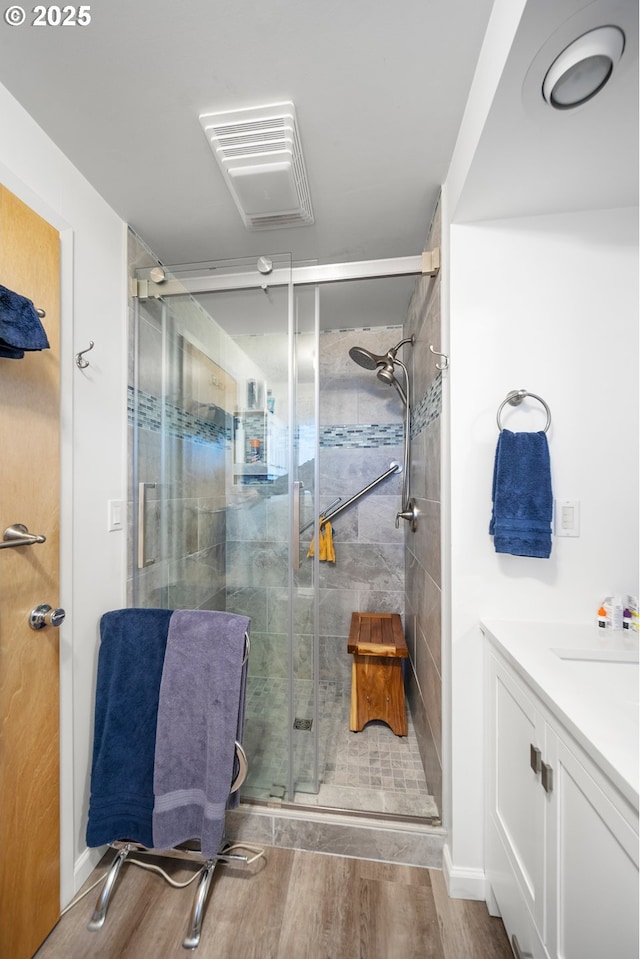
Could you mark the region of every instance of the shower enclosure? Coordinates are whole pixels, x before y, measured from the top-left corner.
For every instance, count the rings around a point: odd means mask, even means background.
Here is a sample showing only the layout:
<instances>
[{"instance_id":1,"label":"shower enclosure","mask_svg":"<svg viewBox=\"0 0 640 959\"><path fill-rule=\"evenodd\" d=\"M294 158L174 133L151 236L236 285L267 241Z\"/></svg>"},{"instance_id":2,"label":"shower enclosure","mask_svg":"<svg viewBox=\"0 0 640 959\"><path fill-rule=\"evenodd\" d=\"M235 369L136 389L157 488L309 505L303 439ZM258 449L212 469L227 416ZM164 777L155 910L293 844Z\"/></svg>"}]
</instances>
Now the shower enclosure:
<instances>
[{"instance_id":1,"label":"shower enclosure","mask_svg":"<svg viewBox=\"0 0 640 959\"><path fill-rule=\"evenodd\" d=\"M171 275L154 266L137 269L131 307L132 367L130 381L131 514L135 519L131 533L130 605L175 608L223 609L251 616L251 661L247 703L247 749L251 768L244 795L258 798L285 797L318 788L318 729L315 684L317 649L313 642L318 608L313 589L314 562L301 556L300 523L316 515L317 375L312 361L317 350L317 319L312 291L293 295L289 257L273 258L281 284L269 290L265 281L252 289L219 290L214 311L236 330L233 339ZM218 265L233 287L247 271L262 279L254 263L236 261Z\"/></svg>"},{"instance_id":2,"label":"shower enclosure","mask_svg":"<svg viewBox=\"0 0 640 959\"><path fill-rule=\"evenodd\" d=\"M203 268L165 271L142 242L131 234L131 265L129 417L130 425L130 605L228 610L251 617L251 647L244 742L250 770L242 792L242 800L268 804L291 803L434 816L415 741L400 740L385 726L354 735L348 729L350 663L343 626L354 608L403 611L403 529L393 530L402 490L402 462L403 408L396 395L363 373L361 408L371 393L375 408L367 427L355 426L346 440L340 418L346 406L342 389L355 396L349 346L363 342L373 356L403 336L399 329L320 336L320 288L312 283L295 283L290 256L209 263L205 292L191 293ZM319 519L335 499L348 497L385 471L384 493L345 513L336 533L340 559L334 568L307 553L313 536L318 543ZM331 417L331 386L337 382L338 416ZM396 806L378 798L384 788L396 791ZM325 416L320 420L320 377L324 381ZM359 517L361 545L352 544ZM366 782L366 796L354 787Z\"/></svg>"}]
</instances>

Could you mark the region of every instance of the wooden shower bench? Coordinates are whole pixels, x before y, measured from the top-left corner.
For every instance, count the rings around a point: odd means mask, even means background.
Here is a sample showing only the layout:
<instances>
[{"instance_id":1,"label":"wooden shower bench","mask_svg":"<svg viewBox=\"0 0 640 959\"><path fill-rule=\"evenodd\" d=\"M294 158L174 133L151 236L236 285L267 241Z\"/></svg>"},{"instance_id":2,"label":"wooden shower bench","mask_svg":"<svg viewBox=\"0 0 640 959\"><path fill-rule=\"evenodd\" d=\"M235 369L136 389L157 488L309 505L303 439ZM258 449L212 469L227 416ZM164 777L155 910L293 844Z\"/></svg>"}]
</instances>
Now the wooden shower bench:
<instances>
[{"instance_id":1,"label":"wooden shower bench","mask_svg":"<svg viewBox=\"0 0 640 959\"><path fill-rule=\"evenodd\" d=\"M353 655L350 718L350 731L362 731L367 722L374 720L384 721L397 736L406 736L408 731L405 704L402 661L409 656L399 614L353 612L348 642L348 652Z\"/></svg>"}]
</instances>

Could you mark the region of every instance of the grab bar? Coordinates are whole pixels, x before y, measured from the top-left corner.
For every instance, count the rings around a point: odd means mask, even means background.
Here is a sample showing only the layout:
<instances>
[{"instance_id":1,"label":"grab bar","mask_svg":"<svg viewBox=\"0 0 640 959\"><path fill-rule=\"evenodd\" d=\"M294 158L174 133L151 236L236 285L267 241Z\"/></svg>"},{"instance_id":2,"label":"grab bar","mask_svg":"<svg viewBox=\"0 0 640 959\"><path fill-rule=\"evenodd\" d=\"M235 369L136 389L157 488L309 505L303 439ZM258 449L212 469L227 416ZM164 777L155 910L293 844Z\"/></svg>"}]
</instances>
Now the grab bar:
<instances>
[{"instance_id":1,"label":"grab bar","mask_svg":"<svg viewBox=\"0 0 640 959\"><path fill-rule=\"evenodd\" d=\"M398 472L402 472L403 466L395 461L392 461L388 470L375 479L365 487L353 495L347 500L331 512L324 514L320 517L320 525L323 526L325 522L331 521L344 510L348 508L378 485L392 475ZM301 534L314 525L315 519L300 529Z\"/></svg>"},{"instance_id":2,"label":"grab bar","mask_svg":"<svg viewBox=\"0 0 640 959\"><path fill-rule=\"evenodd\" d=\"M15 523L8 527L4 530L3 539L0 543L0 549L14 547L25 546L43 543L47 540L44 535L30 534L27 527L23 524L19 523Z\"/></svg>"}]
</instances>

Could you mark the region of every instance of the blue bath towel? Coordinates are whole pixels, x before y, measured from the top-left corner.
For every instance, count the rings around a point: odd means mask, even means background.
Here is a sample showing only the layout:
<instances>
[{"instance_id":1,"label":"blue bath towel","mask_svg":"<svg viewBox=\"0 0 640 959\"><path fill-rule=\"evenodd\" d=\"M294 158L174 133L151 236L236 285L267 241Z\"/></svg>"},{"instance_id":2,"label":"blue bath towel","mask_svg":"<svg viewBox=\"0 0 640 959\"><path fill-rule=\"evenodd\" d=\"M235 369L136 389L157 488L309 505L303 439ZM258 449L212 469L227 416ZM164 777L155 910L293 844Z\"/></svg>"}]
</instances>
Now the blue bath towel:
<instances>
[{"instance_id":1,"label":"blue bath towel","mask_svg":"<svg viewBox=\"0 0 640 959\"><path fill-rule=\"evenodd\" d=\"M154 781L153 843L155 848L166 849L190 839L199 839L203 856L214 856L218 851L224 835L225 810L229 805L235 765L235 739L241 742L244 720L244 691L246 682L245 637L251 621L246 617L225 612L184 610L174 612L170 625L159 701Z\"/></svg>"},{"instance_id":2,"label":"blue bath towel","mask_svg":"<svg viewBox=\"0 0 640 959\"><path fill-rule=\"evenodd\" d=\"M153 777L159 692L170 620L172 610L132 608L112 611L103 615L100 625L101 642L98 660L91 790L86 840L88 846L98 846L126 838L152 847Z\"/></svg>"},{"instance_id":3,"label":"blue bath towel","mask_svg":"<svg viewBox=\"0 0 640 959\"><path fill-rule=\"evenodd\" d=\"M545 431L515 433L503 428L499 435L495 457L492 494L493 508L489 531L494 537L495 552L531 557L548 558L551 552L551 524L553 504L549 450Z\"/></svg>"},{"instance_id":4,"label":"blue bath towel","mask_svg":"<svg viewBox=\"0 0 640 959\"><path fill-rule=\"evenodd\" d=\"M24 351L47 350L50 346L44 329L31 300L0 285L0 357L19 359L24 357Z\"/></svg>"}]
</instances>

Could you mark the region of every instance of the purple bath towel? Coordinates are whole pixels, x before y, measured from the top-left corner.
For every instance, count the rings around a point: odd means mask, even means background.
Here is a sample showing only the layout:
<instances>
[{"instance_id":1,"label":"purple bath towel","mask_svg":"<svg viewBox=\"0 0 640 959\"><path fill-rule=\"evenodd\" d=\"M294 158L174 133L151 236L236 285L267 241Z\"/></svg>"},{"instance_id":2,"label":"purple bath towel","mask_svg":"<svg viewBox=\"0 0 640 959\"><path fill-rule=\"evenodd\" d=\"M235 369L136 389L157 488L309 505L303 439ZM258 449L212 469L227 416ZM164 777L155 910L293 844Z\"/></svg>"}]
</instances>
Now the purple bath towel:
<instances>
[{"instance_id":1,"label":"purple bath towel","mask_svg":"<svg viewBox=\"0 0 640 959\"><path fill-rule=\"evenodd\" d=\"M153 844L156 849L170 848L190 839L199 839L203 856L214 856L219 850L224 834L225 809L237 803L237 794L230 798L235 766L235 740L242 741L246 681L245 638L251 621L246 617L225 612L185 610L173 612L170 624L159 699L154 778Z\"/></svg>"}]
</instances>

